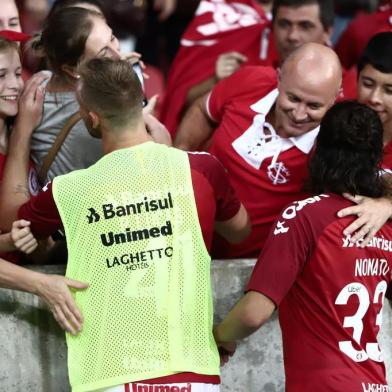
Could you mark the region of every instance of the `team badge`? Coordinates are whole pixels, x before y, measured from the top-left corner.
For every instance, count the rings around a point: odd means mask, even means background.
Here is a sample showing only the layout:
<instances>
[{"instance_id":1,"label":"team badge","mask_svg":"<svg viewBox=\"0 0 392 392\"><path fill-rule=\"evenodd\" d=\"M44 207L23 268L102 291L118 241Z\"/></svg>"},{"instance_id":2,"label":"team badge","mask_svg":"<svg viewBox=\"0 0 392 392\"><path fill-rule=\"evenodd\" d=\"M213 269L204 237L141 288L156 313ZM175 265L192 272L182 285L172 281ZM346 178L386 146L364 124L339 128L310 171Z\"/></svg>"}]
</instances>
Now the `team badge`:
<instances>
[{"instance_id":1,"label":"team badge","mask_svg":"<svg viewBox=\"0 0 392 392\"><path fill-rule=\"evenodd\" d=\"M274 185L278 185L287 183L289 181L288 178L290 176L290 172L289 171L285 166L283 162L275 162L275 163L268 166L268 171L267 173L269 178L272 182Z\"/></svg>"}]
</instances>

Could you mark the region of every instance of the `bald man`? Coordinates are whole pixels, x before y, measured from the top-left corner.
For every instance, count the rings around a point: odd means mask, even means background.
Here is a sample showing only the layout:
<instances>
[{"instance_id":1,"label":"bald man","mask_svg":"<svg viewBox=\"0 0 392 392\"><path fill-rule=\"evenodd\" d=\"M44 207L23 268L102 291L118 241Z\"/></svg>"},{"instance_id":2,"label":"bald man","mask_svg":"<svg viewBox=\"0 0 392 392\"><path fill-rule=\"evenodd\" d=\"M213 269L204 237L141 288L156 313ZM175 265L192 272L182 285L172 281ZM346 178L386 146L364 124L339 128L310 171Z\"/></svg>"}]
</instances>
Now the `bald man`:
<instances>
[{"instance_id":1,"label":"bald man","mask_svg":"<svg viewBox=\"0 0 392 392\"><path fill-rule=\"evenodd\" d=\"M294 200L304 198L303 185L307 175L307 166L308 158L318 132L319 123L327 110L334 102L338 94L341 83L341 70L338 58L332 50L322 45L312 43L304 45L289 56L278 74L273 68L261 67L245 67L221 82L197 105L187 114L179 131L175 142L178 147L187 150L198 150L210 139L209 152L215 155L227 169L232 183L239 197L248 210L252 223L252 232L246 241L237 245L231 245L218 236L214 239L213 257L231 258L258 257L273 222L283 207Z\"/></svg>"}]
</instances>

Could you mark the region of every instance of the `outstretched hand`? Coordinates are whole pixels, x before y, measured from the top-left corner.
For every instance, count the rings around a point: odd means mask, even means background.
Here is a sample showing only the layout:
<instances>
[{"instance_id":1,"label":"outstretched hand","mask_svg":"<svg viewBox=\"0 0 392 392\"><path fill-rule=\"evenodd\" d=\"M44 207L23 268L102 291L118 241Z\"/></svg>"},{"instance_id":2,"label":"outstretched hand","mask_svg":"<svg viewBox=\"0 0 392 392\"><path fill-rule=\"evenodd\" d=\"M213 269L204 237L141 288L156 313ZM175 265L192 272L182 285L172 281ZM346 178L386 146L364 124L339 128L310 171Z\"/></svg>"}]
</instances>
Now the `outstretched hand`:
<instances>
[{"instance_id":1,"label":"outstretched hand","mask_svg":"<svg viewBox=\"0 0 392 392\"><path fill-rule=\"evenodd\" d=\"M58 275L46 275L42 274L37 284L36 293L38 295L47 303L55 319L64 330L76 336L82 330L83 322L83 316L78 308L72 295L70 289L81 290L88 288L88 284Z\"/></svg>"},{"instance_id":2,"label":"outstretched hand","mask_svg":"<svg viewBox=\"0 0 392 392\"><path fill-rule=\"evenodd\" d=\"M358 218L347 227L343 233L347 236L351 236L350 241L353 243L363 239L361 246L364 247L371 241L374 236L392 215L392 201L387 198L371 198L358 195L354 196L346 193L342 196L357 204L338 211L338 217L344 217L352 215L357 215Z\"/></svg>"}]
</instances>

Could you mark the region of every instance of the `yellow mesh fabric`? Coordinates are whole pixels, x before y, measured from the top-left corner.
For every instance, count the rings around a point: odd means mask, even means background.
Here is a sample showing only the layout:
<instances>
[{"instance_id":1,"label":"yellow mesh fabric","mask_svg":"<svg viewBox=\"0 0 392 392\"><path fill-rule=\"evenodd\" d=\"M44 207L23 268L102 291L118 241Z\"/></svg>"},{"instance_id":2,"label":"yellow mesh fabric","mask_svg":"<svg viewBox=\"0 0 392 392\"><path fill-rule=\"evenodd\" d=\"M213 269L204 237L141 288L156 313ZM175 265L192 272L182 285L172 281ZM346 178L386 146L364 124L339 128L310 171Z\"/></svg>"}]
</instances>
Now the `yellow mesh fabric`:
<instances>
[{"instance_id":1,"label":"yellow mesh fabric","mask_svg":"<svg viewBox=\"0 0 392 392\"><path fill-rule=\"evenodd\" d=\"M84 316L84 329L78 337L67 335L69 376L73 391L87 391L133 381L158 377L185 371L203 374L219 374L219 358L212 334L212 304L210 274L210 258L205 247L197 215L187 154L181 151L151 142L127 149L118 150L104 157L90 168L55 178L53 185L53 194L65 228L69 257L66 275L71 278L87 282L91 285L87 290L73 294Z\"/></svg>"}]
</instances>

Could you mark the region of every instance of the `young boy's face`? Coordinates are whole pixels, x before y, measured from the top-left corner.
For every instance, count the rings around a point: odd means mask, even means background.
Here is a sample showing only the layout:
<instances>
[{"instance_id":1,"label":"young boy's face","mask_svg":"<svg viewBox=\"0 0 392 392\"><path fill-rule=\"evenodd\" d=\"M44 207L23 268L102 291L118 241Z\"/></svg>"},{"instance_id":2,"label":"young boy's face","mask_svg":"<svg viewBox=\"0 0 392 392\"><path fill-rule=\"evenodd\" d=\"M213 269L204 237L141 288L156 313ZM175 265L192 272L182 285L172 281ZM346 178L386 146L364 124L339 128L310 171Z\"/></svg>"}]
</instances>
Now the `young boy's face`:
<instances>
[{"instance_id":1,"label":"young boy's face","mask_svg":"<svg viewBox=\"0 0 392 392\"><path fill-rule=\"evenodd\" d=\"M392 73L382 73L369 64L367 64L360 73L358 81L357 94L358 92L358 101L367 105L377 112L383 124L384 131L392 131Z\"/></svg>"}]
</instances>

